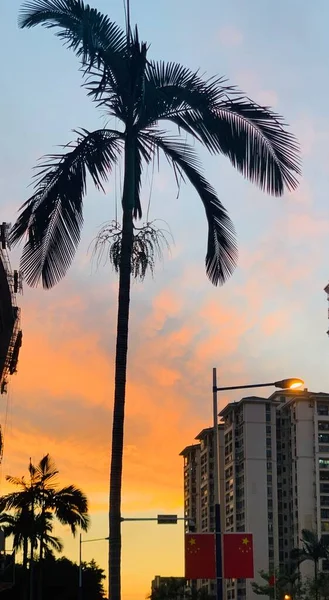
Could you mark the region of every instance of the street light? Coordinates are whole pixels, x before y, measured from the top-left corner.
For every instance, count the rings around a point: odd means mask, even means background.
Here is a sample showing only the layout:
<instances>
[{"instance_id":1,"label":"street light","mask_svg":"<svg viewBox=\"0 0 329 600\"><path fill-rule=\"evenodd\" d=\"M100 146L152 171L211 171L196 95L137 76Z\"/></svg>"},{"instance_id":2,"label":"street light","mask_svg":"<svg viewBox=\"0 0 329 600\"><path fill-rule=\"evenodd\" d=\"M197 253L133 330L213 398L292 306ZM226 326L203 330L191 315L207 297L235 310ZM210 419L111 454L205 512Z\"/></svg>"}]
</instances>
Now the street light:
<instances>
[{"instance_id":1,"label":"street light","mask_svg":"<svg viewBox=\"0 0 329 600\"><path fill-rule=\"evenodd\" d=\"M109 537L99 538L90 539L82 540L82 536L80 533L79 540L79 596L78 594L79 600L82 600L83 595L82 578L82 544L85 543L92 542L109 540Z\"/></svg>"},{"instance_id":2,"label":"street light","mask_svg":"<svg viewBox=\"0 0 329 600\"><path fill-rule=\"evenodd\" d=\"M213 367L213 383L212 387L213 395L213 420L214 442L214 487L215 509L215 522L216 556L216 600L222 600L222 558L221 535L220 506L219 483L220 479L218 454L219 450L218 413L217 394L220 391L226 391L266 387L274 387L282 389L296 389L300 387L304 384L304 380L297 378L289 378L273 382L265 383L220 387L217 386L217 369Z\"/></svg>"}]
</instances>

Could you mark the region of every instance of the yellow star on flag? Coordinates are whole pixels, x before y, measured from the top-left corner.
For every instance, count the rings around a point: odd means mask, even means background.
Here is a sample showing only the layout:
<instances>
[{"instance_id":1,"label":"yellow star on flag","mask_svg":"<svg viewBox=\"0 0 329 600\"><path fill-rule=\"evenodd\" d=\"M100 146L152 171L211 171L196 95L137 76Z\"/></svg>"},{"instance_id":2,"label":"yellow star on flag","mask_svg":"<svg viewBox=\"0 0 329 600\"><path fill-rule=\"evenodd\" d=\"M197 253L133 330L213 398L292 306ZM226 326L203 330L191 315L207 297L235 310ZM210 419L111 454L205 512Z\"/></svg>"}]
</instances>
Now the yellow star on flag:
<instances>
[{"instance_id":1,"label":"yellow star on flag","mask_svg":"<svg viewBox=\"0 0 329 600\"><path fill-rule=\"evenodd\" d=\"M196 545L196 540L195 538L192 538L189 540L189 544L192 545Z\"/></svg>"},{"instance_id":2,"label":"yellow star on flag","mask_svg":"<svg viewBox=\"0 0 329 600\"><path fill-rule=\"evenodd\" d=\"M248 545L250 543L249 539L245 537L245 538L242 539L242 544L244 545Z\"/></svg>"}]
</instances>

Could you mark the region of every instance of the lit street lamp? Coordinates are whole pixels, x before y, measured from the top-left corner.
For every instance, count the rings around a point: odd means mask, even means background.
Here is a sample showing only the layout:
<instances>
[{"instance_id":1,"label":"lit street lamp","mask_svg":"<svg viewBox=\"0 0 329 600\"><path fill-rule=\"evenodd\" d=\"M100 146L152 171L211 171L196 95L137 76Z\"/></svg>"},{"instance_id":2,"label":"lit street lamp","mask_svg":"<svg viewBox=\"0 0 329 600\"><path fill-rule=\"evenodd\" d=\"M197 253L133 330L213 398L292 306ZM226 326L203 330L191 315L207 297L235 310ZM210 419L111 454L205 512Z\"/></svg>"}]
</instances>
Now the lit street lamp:
<instances>
[{"instance_id":1,"label":"lit street lamp","mask_svg":"<svg viewBox=\"0 0 329 600\"><path fill-rule=\"evenodd\" d=\"M216 565L216 600L222 600L223 593L222 582L222 557L221 534L220 505L219 483L220 479L219 470L219 461L218 457L219 447L218 416L218 412L217 393L223 391L237 390L266 387L274 387L282 389L296 389L300 387L304 384L304 380L297 378L290 378L268 383L262 383L221 387L217 387L217 369L213 368L212 390L213 394L213 420L214 442L214 488L215 510ZM289 598L284 599L289 600Z\"/></svg>"}]
</instances>

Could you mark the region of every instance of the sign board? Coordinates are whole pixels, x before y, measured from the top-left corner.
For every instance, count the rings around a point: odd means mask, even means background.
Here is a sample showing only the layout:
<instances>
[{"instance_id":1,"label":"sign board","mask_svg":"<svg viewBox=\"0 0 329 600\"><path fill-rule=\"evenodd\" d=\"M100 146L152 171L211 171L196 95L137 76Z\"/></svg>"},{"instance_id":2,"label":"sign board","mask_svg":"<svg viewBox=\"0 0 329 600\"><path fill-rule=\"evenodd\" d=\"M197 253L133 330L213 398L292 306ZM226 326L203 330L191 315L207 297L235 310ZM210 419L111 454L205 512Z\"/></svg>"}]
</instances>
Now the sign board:
<instances>
[{"instance_id":1,"label":"sign board","mask_svg":"<svg viewBox=\"0 0 329 600\"><path fill-rule=\"evenodd\" d=\"M157 516L157 520L158 524L177 524L177 515L172 515L167 514L163 515L159 515Z\"/></svg>"}]
</instances>

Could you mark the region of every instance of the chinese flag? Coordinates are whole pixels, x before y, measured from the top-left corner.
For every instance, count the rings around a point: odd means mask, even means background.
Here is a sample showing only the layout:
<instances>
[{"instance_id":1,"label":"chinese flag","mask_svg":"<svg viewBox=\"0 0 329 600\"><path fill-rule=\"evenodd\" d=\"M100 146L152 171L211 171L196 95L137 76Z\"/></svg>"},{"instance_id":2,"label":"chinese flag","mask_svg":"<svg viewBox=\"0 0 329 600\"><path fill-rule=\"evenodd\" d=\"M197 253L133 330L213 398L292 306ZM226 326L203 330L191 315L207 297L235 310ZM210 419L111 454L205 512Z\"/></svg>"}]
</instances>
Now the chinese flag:
<instances>
[{"instance_id":1,"label":"chinese flag","mask_svg":"<svg viewBox=\"0 0 329 600\"><path fill-rule=\"evenodd\" d=\"M253 548L253 536L249 533L223 533L223 575L226 579L249 578L254 578Z\"/></svg>"},{"instance_id":2,"label":"chinese flag","mask_svg":"<svg viewBox=\"0 0 329 600\"><path fill-rule=\"evenodd\" d=\"M276 579L275 575L271 575L268 580L269 586L274 587L276 583Z\"/></svg>"},{"instance_id":3,"label":"chinese flag","mask_svg":"<svg viewBox=\"0 0 329 600\"><path fill-rule=\"evenodd\" d=\"M216 574L215 541L215 534L211 533L197 534L191 533L185 535L185 579L216 579Z\"/></svg>"}]
</instances>

